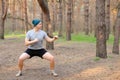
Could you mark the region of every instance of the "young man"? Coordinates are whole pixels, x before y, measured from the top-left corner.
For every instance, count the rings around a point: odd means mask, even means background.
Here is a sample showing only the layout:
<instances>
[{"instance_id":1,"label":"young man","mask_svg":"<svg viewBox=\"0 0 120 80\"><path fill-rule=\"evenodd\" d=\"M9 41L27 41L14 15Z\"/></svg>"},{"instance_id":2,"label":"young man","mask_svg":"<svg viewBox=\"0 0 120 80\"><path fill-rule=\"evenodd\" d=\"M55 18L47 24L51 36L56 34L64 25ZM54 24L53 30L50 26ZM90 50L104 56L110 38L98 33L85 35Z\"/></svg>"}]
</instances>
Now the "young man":
<instances>
[{"instance_id":1,"label":"young man","mask_svg":"<svg viewBox=\"0 0 120 80\"><path fill-rule=\"evenodd\" d=\"M41 30L42 24L41 20L37 19L34 19L32 22L32 23L34 26L35 27L31 30L30 30L26 33L25 44L27 46L28 46L27 50L22 54L21 55L19 58L18 63L19 71L16 75L16 76L20 76L22 75L23 63L26 59L33 58L31 57L37 56L42 57L40 58L45 59L49 61L50 63L50 69L53 76L58 76L57 72L56 74L54 70L55 65L54 56L52 55L43 48L43 41L44 39L49 42L51 42L55 41L58 37L56 36L52 38L48 37L45 31Z\"/></svg>"}]
</instances>

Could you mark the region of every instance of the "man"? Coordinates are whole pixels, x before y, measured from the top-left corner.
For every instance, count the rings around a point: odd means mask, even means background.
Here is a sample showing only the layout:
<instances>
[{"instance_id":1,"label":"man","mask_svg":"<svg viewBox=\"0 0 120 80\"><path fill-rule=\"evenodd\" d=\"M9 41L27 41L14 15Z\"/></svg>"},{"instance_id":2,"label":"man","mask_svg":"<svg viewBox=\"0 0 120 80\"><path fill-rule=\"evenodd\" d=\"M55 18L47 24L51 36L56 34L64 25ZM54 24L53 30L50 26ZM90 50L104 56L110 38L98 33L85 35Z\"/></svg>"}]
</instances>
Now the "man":
<instances>
[{"instance_id":1,"label":"man","mask_svg":"<svg viewBox=\"0 0 120 80\"><path fill-rule=\"evenodd\" d=\"M18 62L19 71L16 75L16 76L20 76L22 75L23 63L26 59L33 58L31 57L37 56L42 57L40 58L45 59L49 61L50 63L50 69L53 76L58 76L58 74L54 71L55 65L55 63L54 56L49 53L48 51L43 48L43 41L44 39L49 42L52 42L56 40L57 39L59 38L56 36L52 38L51 38L48 36L47 35L45 31L41 30L42 26L42 21L38 19L34 19L32 22L32 23L34 26L35 27L31 30L30 30L26 33L25 44L27 46L28 46L27 50L22 54L20 56Z\"/></svg>"}]
</instances>

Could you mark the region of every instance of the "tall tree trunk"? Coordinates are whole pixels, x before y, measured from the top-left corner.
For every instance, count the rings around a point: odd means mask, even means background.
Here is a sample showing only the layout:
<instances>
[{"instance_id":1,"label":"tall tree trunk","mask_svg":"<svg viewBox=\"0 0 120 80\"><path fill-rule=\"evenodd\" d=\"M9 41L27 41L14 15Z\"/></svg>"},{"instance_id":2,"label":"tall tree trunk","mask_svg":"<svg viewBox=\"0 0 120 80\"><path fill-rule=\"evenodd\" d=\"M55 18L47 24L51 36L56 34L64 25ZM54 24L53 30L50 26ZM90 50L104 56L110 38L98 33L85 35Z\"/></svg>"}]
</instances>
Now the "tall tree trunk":
<instances>
[{"instance_id":1,"label":"tall tree trunk","mask_svg":"<svg viewBox=\"0 0 120 80\"><path fill-rule=\"evenodd\" d=\"M16 6L15 7L16 1L17 0L13 0L12 12L12 16L15 16L16 12L15 10ZM16 31L15 30L16 19L13 18L12 21L12 32Z\"/></svg>"},{"instance_id":2,"label":"tall tree trunk","mask_svg":"<svg viewBox=\"0 0 120 80\"><path fill-rule=\"evenodd\" d=\"M20 7L20 18L23 19L23 15L22 17L23 13L23 4L22 0L18 0L18 2L21 6ZM21 22L19 22L21 26L21 28L20 28L22 32L24 31L24 27L23 22L22 20L18 20Z\"/></svg>"},{"instance_id":3,"label":"tall tree trunk","mask_svg":"<svg viewBox=\"0 0 120 80\"><path fill-rule=\"evenodd\" d=\"M117 14L117 10L116 6L118 6L119 2L119 0L113 0L115 1L111 0L111 4L112 2L111 6L113 6L112 13L112 21L111 22L113 27L112 28L113 35L115 35L115 26L116 22L117 18L116 20L117 16L116 18Z\"/></svg>"},{"instance_id":4,"label":"tall tree trunk","mask_svg":"<svg viewBox=\"0 0 120 80\"><path fill-rule=\"evenodd\" d=\"M37 17L36 16L36 0L32 0L33 4L33 18Z\"/></svg>"},{"instance_id":5,"label":"tall tree trunk","mask_svg":"<svg viewBox=\"0 0 120 80\"><path fill-rule=\"evenodd\" d=\"M56 8L56 1L55 0L51 0L50 4L51 3L52 8L51 13L52 11L51 16L51 20L53 28L53 32L57 31L56 30L56 25L57 21L55 20L56 12L57 11Z\"/></svg>"},{"instance_id":6,"label":"tall tree trunk","mask_svg":"<svg viewBox=\"0 0 120 80\"><path fill-rule=\"evenodd\" d=\"M59 25L58 23L59 31L58 36L61 37L62 37L63 33L62 35L62 16L63 18L62 13L62 0L59 0L59 6L58 9L59 9L58 13L59 11L58 16L58 21Z\"/></svg>"},{"instance_id":7,"label":"tall tree trunk","mask_svg":"<svg viewBox=\"0 0 120 80\"><path fill-rule=\"evenodd\" d=\"M120 31L120 1L117 7L118 9L118 10L116 22L115 26L115 30L114 41L113 48L112 52L116 54L119 54L119 43Z\"/></svg>"},{"instance_id":8,"label":"tall tree trunk","mask_svg":"<svg viewBox=\"0 0 120 80\"><path fill-rule=\"evenodd\" d=\"M67 1L63 0L62 3L63 8L62 6L63 14L62 12L63 16L63 20L62 18L63 27L66 27L66 10L67 12L66 7L66 2ZM65 31L64 29L63 31Z\"/></svg>"},{"instance_id":9,"label":"tall tree trunk","mask_svg":"<svg viewBox=\"0 0 120 80\"><path fill-rule=\"evenodd\" d=\"M46 27L46 31L49 37L53 37L52 31L53 33L51 24L50 20L50 16L48 6L47 0L38 0L38 2L41 8L44 13L44 17L45 15L44 20L45 20L44 23L44 27ZM53 43L47 42L46 43L46 48L49 49L54 49L54 45L53 44L55 43L51 42Z\"/></svg>"},{"instance_id":10,"label":"tall tree trunk","mask_svg":"<svg viewBox=\"0 0 120 80\"><path fill-rule=\"evenodd\" d=\"M106 42L106 31L105 18L105 0L96 0L96 16L97 20L96 18L97 23L96 21L97 28L97 32L96 35L97 33L96 38L97 38L96 45L96 56L102 58L107 58Z\"/></svg>"},{"instance_id":11,"label":"tall tree trunk","mask_svg":"<svg viewBox=\"0 0 120 80\"><path fill-rule=\"evenodd\" d=\"M76 0L72 0L72 23L71 32L74 33L74 25L75 27L74 23L75 25L74 13L75 1Z\"/></svg>"},{"instance_id":12,"label":"tall tree trunk","mask_svg":"<svg viewBox=\"0 0 120 80\"><path fill-rule=\"evenodd\" d=\"M24 9L25 11L24 6L24 1L22 0L19 0L19 3L21 1L21 18L24 19ZM21 22L22 26L21 24L22 28L22 31L25 31L24 25L25 27L25 23L26 22L22 21Z\"/></svg>"},{"instance_id":13,"label":"tall tree trunk","mask_svg":"<svg viewBox=\"0 0 120 80\"><path fill-rule=\"evenodd\" d=\"M56 17L57 13L57 2L55 2L54 7L54 19L53 30L56 31L57 25L57 15Z\"/></svg>"},{"instance_id":14,"label":"tall tree trunk","mask_svg":"<svg viewBox=\"0 0 120 80\"><path fill-rule=\"evenodd\" d=\"M1 11L3 13L0 13L1 17L0 15L0 39L4 39L4 26L7 13L8 5L8 4L7 0L1 0L1 8L2 6Z\"/></svg>"},{"instance_id":15,"label":"tall tree trunk","mask_svg":"<svg viewBox=\"0 0 120 80\"><path fill-rule=\"evenodd\" d=\"M85 23L84 22L85 26L85 34L88 35L89 35L89 0L84 0L84 11Z\"/></svg>"},{"instance_id":16,"label":"tall tree trunk","mask_svg":"<svg viewBox=\"0 0 120 80\"><path fill-rule=\"evenodd\" d=\"M109 39L110 29L110 0L106 0L106 39L108 40Z\"/></svg>"},{"instance_id":17,"label":"tall tree trunk","mask_svg":"<svg viewBox=\"0 0 120 80\"><path fill-rule=\"evenodd\" d=\"M93 14L91 6L89 12L90 10L89 14L90 12L89 17L89 32L92 33L93 31L93 25L92 27L93 22L93 18L92 14Z\"/></svg>"},{"instance_id":18,"label":"tall tree trunk","mask_svg":"<svg viewBox=\"0 0 120 80\"><path fill-rule=\"evenodd\" d=\"M72 19L71 21L72 13L72 7L71 9L72 5L72 2L71 4L72 0L70 0L68 1L67 10L67 24L66 28L67 26L66 31L66 40L69 40L67 41L71 40L71 23Z\"/></svg>"},{"instance_id":19,"label":"tall tree trunk","mask_svg":"<svg viewBox=\"0 0 120 80\"><path fill-rule=\"evenodd\" d=\"M25 14L25 34L28 30L28 20L27 7L27 0L24 0L24 4Z\"/></svg>"}]
</instances>

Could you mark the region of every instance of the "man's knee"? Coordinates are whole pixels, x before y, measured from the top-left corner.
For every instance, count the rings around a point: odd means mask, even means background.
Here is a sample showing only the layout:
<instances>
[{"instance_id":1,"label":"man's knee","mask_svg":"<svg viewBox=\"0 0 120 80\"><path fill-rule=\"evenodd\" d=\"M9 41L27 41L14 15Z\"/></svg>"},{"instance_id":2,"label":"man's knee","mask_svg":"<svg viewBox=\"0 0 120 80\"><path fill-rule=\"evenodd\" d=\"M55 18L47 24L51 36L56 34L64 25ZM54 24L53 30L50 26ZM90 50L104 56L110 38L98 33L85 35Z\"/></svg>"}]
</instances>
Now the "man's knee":
<instances>
[{"instance_id":1,"label":"man's knee","mask_svg":"<svg viewBox=\"0 0 120 80\"><path fill-rule=\"evenodd\" d=\"M23 61L28 58L30 57L26 54L24 53L19 57L19 61Z\"/></svg>"},{"instance_id":2,"label":"man's knee","mask_svg":"<svg viewBox=\"0 0 120 80\"><path fill-rule=\"evenodd\" d=\"M50 61L54 61L54 56L51 56L50 59Z\"/></svg>"},{"instance_id":3,"label":"man's knee","mask_svg":"<svg viewBox=\"0 0 120 80\"><path fill-rule=\"evenodd\" d=\"M20 62L25 60L23 57L19 57L19 62Z\"/></svg>"}]
</instances>

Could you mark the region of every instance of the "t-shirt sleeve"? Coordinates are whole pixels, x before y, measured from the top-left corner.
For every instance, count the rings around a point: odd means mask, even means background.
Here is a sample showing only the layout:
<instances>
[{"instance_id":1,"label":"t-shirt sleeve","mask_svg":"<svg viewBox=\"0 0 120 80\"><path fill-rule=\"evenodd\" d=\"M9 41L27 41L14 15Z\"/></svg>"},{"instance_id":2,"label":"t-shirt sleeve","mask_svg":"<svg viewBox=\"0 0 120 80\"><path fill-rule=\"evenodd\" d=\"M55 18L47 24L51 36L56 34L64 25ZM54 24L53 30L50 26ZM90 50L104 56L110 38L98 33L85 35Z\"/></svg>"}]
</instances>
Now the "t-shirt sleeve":
<instances>
[{"instance_id":1,"label":"t-shirt sleeve","mask_svg":"<svg viewBox=\"0 0 120 80\"><path fill-rule=\"evenodd\" d=\"M45 31L44 33L44 39L49 36L47 34Z\"/></svg>"},{"instance_id":2,"label":"t-shirt sleeve","mask_svg":"<svg viewBox=\"0 0 120 80\"><path fill-rule=\"evenodd\" d=\"M30 35L28 31L26 34L26 37L29 41L30 39Z\"/></svg>"}]
</instances>

